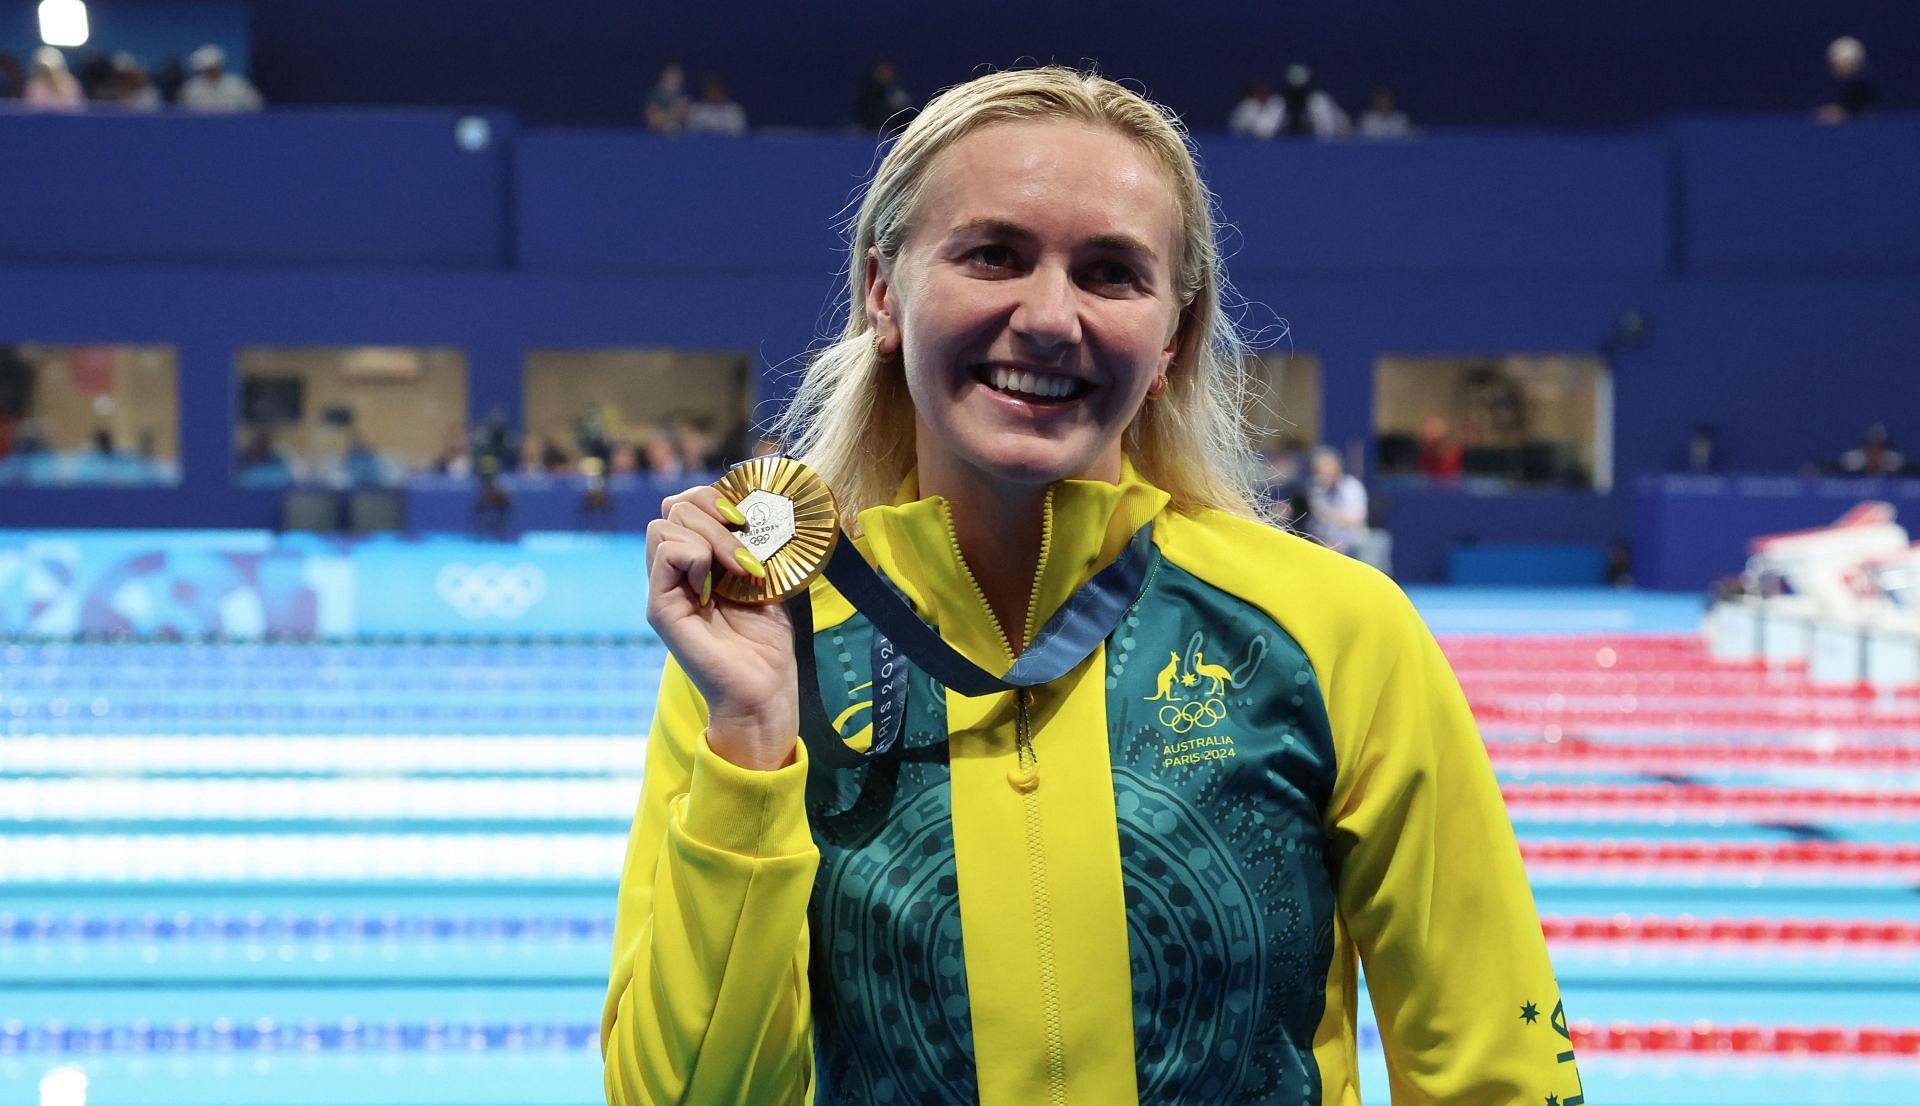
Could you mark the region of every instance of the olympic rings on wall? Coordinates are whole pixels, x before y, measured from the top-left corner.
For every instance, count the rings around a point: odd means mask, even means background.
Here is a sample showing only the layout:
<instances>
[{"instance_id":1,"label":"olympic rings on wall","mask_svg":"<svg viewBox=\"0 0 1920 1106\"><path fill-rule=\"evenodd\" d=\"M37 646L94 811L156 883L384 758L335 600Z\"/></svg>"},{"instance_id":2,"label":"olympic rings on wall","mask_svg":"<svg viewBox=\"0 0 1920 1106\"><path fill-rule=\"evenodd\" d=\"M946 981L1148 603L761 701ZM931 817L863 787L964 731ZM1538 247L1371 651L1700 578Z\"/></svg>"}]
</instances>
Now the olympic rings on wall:
<instances>
[{"instance_id":1,"label":"olympic rings on wall","mask_svg":"<svg viewBox=\"0 0 1920 1106\"><path fill-rule=\"evenodd\" d=\"M493 618L508 620L521 616L546 594L547 576L537 565L526 563L508 566L492 562L473 565L457 562L444 566L437 575L435 583L438 595L464 617L474 620Z\"/></svg>"}]
</instances>

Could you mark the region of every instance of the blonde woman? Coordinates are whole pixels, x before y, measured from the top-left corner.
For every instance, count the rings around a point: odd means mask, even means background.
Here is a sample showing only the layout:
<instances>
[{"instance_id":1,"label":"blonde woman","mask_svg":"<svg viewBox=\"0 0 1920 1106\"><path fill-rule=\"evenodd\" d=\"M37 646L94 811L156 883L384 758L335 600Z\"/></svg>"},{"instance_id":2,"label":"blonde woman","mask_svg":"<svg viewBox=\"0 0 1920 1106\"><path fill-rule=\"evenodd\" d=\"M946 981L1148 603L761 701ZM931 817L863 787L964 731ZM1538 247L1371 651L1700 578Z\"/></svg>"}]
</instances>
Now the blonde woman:
<instances>
[{"instance_id":1,"label":"blonde woman","mask_svg":"<svg viewBox=\"0 0 1920 1106\"><path fill-rule=\"evenodd\" d=\"M857 545L953 648L993 673L1056 641L1040 627L1122 558L1145 558L1136 595L1070 672L1033 688L968 698L912 676L898 748L840 768L799 740L796 653L786 612L711 601L714 574L763 571L737 538L740 510L707 487L671 497L649 532L650 618L669 650L622 887L602 1039L610 1103L1357 1104L1356 958L1364 964L1396 1103L1581 1102L1565 1024L1515 841L1469 712L1439 651L1398 590L1367 567L1273 528L1259 518L1242 424L1241 342L1226 315L1210 202L1177 120L1131 91L1101 77L1049 68L991 74L947 91L915 118L879 164L855 225L846 329L812 361L780 436L835 487ZM837 734L858 748L873 740L872 623L825 584L813 586L811 660Z\"/></svg>"}]
</instances>

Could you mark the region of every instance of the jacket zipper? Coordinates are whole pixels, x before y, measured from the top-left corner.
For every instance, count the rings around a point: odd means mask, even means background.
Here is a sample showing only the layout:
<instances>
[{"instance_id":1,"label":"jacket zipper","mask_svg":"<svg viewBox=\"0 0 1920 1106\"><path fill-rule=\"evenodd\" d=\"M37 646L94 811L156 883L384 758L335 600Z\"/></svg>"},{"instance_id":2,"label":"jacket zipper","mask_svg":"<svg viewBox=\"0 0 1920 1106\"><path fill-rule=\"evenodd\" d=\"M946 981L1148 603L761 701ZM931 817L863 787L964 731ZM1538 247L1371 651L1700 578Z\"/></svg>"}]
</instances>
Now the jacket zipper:
<instances>
[{"instance_id":1,"label":"jacket zipper","mask_svg":"<svg viewBox=\"0 0 1920 1106\"><path fill-rule=\"evenodd\" d=\"M1054 935L1043 850L1037 790L1037 759L1031 741L1028 689L1016 690L1016 774L1010 774L1010 782L1022 795L1030 880L1034 900L1035 938L1046 1051L1047 1101L1053 1106L1066 1106L1066 1078L1062 1018L1055 958ZM1048 488L1044 502L1041 547L1029 593L1022 644L1032 641L1040 585L1050 550L1053 522L1053 488ZM980 606L997 633L1010 665L1018 656L961 550L950 511L943 512L952 550Z\"/></svg>"}]
</instances>

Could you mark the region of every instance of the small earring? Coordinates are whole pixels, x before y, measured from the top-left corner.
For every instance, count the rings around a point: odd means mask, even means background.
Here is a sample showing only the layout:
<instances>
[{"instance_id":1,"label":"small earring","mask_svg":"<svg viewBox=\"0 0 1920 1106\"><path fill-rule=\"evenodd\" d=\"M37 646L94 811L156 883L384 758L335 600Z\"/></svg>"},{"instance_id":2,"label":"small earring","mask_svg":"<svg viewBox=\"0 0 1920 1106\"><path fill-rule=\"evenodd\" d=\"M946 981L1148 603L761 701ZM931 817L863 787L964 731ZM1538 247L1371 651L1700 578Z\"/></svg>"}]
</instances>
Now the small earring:
<instances>
[{"instance_id":1,"label":"small earring","mask_svg":"<svg viewBox=\"0 0 1920 1106\"><path fill-rule=\"evenodd\" d=\"M1165 374L1155 376L1148 389L1146 395L1148 399L1153 400L1161 399L1165 391L1167 382Z\"/></svg>"},{"instance_id":2,"label":"small earring","mask_svg":"<svg viewBox=\"0 0 1920 1106\"><path fill-rule=\"evenodd\" d=\"M883 335L877 331L872 336L870 345L873 355L879 359L885 359L887 355L885 348L885 340Z\"/></svg>"}]
</instances>

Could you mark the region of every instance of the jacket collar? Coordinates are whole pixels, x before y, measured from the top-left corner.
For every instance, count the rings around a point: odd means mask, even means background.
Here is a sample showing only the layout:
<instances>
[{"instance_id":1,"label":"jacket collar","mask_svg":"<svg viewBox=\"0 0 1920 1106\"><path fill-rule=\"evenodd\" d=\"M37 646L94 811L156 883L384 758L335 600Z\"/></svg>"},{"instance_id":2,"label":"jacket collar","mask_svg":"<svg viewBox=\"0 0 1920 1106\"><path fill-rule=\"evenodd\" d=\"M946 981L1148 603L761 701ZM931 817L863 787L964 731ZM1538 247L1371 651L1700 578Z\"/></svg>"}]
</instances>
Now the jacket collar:
<instances>
[{"instance_id":1,"label":"jacket collar","mask_svg":"<svg viewBox=\"0 0 1920 1106\"><path fill-rule=\"evenodd\" d=\"M893 504L869 508L858 515L858 547L906 595L922 618L936 624L950 644L988 671L1003 673L1014 659L959 549L947 501L939 496L920 497L916 472L906 477ZM1049 487L1039 571L1026 629L1029 636L1097 572L1118 557L1137 530L1158 515L1169 501L1168 493L1142 479L1124 458L1119 483L1066 479Z\"/></svg>"}]
</instances>

